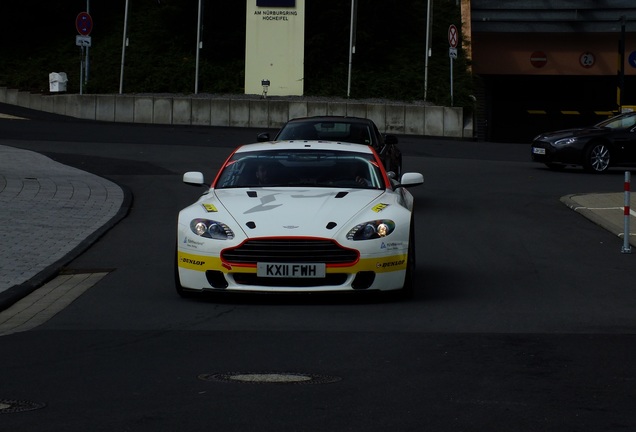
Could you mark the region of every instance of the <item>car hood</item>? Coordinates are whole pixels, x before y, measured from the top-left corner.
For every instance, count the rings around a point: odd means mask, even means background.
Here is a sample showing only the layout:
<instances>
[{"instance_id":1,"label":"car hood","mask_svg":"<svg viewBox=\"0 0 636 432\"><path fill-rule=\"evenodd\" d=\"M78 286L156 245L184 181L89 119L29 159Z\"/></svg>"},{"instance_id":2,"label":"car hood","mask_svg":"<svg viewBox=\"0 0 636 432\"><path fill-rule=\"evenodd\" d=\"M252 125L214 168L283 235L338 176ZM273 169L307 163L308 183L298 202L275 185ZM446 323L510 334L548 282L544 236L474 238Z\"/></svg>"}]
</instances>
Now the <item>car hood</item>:
<instances>
[{"instance_id":1,"label":"car hood","mask_svg":"<svg viewBox=\"0 0 636 432\"><path fill-rule=\"evenodd\" d=\"M332 237L350 221L356 214L368 212L370 219L377 218L378 209L373 208L379 198L386 193L382 190L350 189L300 188L291 190L287 188L263 188L261 189L218 189L212 194L249 237L272 236L311 236Z\"/></svg>"},{"instance_id":2,"label":"car hood","mask_svg":"<svg viewBox=\"0 0 636 432\"><path fill-rule=\"evenodd\" d=\"M544 133L538 136L535 140L539 140L554 141L565 138L570 137L576 137L576 138L593 136L602 135L608 132L606 129L594 127L587 127L585 128L576 128L556 131Z\"/></svg>"}]
</instances>

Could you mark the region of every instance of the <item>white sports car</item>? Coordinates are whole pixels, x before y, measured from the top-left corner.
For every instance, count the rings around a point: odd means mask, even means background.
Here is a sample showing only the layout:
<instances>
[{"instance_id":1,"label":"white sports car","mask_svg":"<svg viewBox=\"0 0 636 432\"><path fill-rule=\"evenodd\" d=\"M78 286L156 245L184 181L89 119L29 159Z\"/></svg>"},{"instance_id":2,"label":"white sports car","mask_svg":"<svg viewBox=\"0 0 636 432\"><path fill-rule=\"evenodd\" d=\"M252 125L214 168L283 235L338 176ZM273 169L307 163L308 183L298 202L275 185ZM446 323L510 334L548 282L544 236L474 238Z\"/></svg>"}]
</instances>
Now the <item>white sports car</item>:
<instances>
[{"instance_id":1,"label":"white sports car","mask_svg":"<svg viewBox=\"0 0 636 432\"><path fill-rule=\"evenodd\" d=\"M197 202L179 212L175 266L176 291L182 296L205 291L284 292L379 291L402 290L407 293L412 290L412 274L415 263L413 205L413 196L405 187L423 184L423 176L418 173L406 173L398 180L389 177L375 151L367 145L313 141L280 141L244 145L235 150L224 164L211 185ZM203 173L187 172L182 180L187 184L204 185Z\"/></svg>"}]
</instances>

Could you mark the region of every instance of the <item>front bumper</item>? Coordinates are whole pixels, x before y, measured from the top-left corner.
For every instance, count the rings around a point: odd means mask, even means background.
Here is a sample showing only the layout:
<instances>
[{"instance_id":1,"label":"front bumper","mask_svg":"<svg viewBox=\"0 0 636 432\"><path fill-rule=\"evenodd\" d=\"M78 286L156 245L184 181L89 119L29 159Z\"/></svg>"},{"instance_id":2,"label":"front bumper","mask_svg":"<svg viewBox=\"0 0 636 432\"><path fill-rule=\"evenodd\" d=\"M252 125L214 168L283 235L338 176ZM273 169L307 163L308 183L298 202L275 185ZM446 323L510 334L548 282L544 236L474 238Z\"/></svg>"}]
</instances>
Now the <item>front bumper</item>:
<instances>
[{"instance_id":1,"label":"front bumper","mask_svg":"<svg viewBox=\"0 0 636 432\"><path fill-rule=\"evenodd\" d=\"M556 147L552 143L544 141L533 141L531 147L531 157L532 161L547 164L554 163L563 164L580 165L582 162L582 151L576 147L567 145L569 146Z\"/></svg>"},{"instance_id":2,"label":"front bumper","mask_svg":"<svg viewBox=\"0 0 636 432\"><path fill-rule=\"evenodd\" d=\"M220 258L193 254L181 251L177 255L177 264L178 278L182 287L189 290L204 291L280 292L324 292L378 290L383 291L398 290L403 287L406 274L407 255L406 250L387 256L362 257L355 263L347 266L335 265L327 265L325 277L317 278L269 277L258 277L256 265L234 265L224 262Z\"/></svg>"}]
</instances>

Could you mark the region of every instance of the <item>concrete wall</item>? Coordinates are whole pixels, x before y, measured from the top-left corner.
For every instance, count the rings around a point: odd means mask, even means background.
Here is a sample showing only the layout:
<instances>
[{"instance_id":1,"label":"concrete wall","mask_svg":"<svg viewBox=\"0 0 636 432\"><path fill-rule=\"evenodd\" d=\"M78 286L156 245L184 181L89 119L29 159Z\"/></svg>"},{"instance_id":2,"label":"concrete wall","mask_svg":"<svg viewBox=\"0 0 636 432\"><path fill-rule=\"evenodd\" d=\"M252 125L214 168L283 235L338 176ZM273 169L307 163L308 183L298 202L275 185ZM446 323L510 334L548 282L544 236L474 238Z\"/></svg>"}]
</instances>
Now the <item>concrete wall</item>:
<instances>
[{"instance_id":1,"label":"concrete wall","mask_svg":"<svg viewBox=\"0 0 636 432\"><path fill-rule=\"evenodd\" d=\"M371 118L382 132L400 134L473 139L473 122L470 116L464 117L463 108L400 104L366 103L358 101L337 102L292 100L248 98L207 98L196 96L100 95L59 94L41 95L0 87L0 102L37 110L84 119L111 122L260 128L278 128L291 118L320 115L344 115Z\"/></svg>"}]
</instances>

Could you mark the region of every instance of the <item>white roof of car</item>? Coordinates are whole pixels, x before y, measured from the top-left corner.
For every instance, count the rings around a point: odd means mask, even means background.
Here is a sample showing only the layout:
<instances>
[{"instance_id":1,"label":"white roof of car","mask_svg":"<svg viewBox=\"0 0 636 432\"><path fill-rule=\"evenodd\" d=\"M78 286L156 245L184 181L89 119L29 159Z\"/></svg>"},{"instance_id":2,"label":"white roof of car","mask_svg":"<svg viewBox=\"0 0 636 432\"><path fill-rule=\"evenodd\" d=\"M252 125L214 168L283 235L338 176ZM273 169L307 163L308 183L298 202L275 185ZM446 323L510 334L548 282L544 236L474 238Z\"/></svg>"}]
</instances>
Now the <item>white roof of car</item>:
<instances>
[{"instance_id":1,"label":"white roof of car","mask_svg":"<svg viewBox=\"0 0 636 432\"><path fill-rule=\"evenodd\" d=\"M330 150L356 152L368 154L373 152L368 145L342 142L323 141L311 140L291 140L289 141L278 141L262 142L243 145L236 150L236 153L258 151L281 150L300 150L304 149L323 150Z\"/></svg>"}]
</instances>

